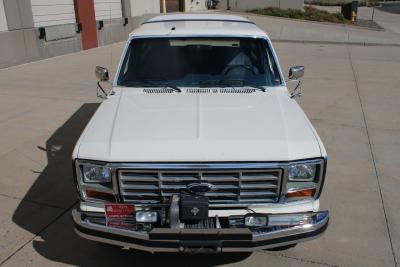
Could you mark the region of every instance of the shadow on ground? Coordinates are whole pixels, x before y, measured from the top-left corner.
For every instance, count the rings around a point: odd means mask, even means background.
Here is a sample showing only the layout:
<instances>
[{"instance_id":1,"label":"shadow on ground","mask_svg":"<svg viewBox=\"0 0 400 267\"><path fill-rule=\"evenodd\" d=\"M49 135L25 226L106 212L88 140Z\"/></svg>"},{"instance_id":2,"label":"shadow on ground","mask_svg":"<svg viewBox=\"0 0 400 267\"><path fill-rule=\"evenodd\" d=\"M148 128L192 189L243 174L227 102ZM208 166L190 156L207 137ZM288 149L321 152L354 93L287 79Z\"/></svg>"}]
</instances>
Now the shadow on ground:
<instances>
[{"instance_id":1,"label":"shadow on ground","mask_svg":"<svg viewBox=\"0 0 400 267\"><path fill-rule=\"evenodd\" d=\"M400 3L383 3L377 8L383 11L395 14L400 14Z\"/></svg>"},{"instance_id":2,"label":"shadow on ground","mask_svg":"<svg viewBox=\"0 0 400 267\"><path fill-rule=\"evenodd\" d=\"M77 205L77 196L72 177L71 155L75 144L84 128L98 107L98 104L84 104L47 140L45 148L39 147L37 148L46 151L48 164L14 212L13 221L22 228L38 236L32 242L33 249L45 259L61 263L82 266L100 266L119 265L134 266L140 263L148 267L161 265L166 266L212 266L241 261L251 254L193 255L165 254L154 255L147 253L134 251L82 239L75 234L71 217L71 208ZM48 216L49 225L37 233L36 221L43 221L42 215ZM32 202L37 203L42 210L39 215L32 212ZM55 209L59 215L55 217ZM44 213L43 210L50 210Z\"/></svg>"}]
</instances>

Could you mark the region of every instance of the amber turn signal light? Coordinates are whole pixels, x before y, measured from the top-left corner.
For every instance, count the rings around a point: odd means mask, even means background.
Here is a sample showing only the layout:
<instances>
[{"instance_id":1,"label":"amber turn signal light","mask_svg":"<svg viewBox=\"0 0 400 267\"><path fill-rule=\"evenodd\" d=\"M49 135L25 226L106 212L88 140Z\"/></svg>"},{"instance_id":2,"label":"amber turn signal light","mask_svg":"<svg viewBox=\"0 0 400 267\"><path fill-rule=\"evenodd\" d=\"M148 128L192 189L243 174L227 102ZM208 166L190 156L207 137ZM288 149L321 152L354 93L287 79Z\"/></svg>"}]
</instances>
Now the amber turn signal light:
<instances>
[{"instance_id":1,"label":"amber turn signal light","mask_svg":"<svg viewBox=\"0 0 400 267\"><path fill-rule=\"evenodd\" d=\"M111 202L115 202L115 198L112 194L108 193L101 192L88 189L86 191L86 197L92 199L98 199Z\"/></svg>"},{"instance_id":2,"label":"amber turn signal light","mask_svg":"<svg viewBox=\"0 0 400 267\"><path fill-rule=\"evenodd\" d=\"M312 189L309 189L305 190L299 191L287 193L286 196L289 197L312 197L314 194L314 190Z\"/></svg>"}]
</instances>

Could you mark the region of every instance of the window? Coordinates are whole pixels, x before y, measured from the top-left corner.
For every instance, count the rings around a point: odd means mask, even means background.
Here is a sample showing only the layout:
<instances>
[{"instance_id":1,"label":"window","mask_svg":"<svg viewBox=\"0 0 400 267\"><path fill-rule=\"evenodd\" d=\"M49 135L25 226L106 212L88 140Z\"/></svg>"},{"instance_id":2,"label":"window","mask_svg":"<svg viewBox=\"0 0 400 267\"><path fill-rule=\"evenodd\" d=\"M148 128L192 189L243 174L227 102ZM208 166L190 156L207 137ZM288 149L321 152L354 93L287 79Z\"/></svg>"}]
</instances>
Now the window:
<instances>
[{"instance_id":1,"label":"window","mask_svg":"<svg viewBox=\"0 0 400 267\"><path fill-rule=\"evenodd\" d=\"M118 81L118 85L134 87L164 85L170 85L188 87L242 86L274 86L281 85L281 80L277 66L271 52L271 48L266 40L253 38L147 38L143 39L133 39L126 54Z\"/></svg>"}]
</instances>

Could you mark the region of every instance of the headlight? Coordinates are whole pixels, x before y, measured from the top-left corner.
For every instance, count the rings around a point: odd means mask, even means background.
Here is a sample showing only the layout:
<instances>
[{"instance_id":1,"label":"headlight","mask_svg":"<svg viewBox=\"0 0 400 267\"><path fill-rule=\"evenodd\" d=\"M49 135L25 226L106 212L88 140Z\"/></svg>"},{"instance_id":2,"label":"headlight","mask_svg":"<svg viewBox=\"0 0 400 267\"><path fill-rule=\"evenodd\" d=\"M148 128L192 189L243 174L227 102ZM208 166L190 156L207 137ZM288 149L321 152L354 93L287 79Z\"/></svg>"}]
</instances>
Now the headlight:
<instances>
[{"instance_id":1,"label":"headlight","mask_svg":"<svg viewBox=\"0 0 400 267\"><path fill-rule=\"evenodd\" d=\"M83 181L86 183L106 183L111 182L111 170L107 167L103 166L99 166L88 164L90 165L82 165L82 173Z\"/></svg>"},{"instance_id":2,"label":"headlight","mask_svg":"<svg viewBox=\"0 0 400 267\"><path fill-rule=\"evenodd\" d=\"M113 174L115 171L110 164L105 163L93 162L85 160L75 160L75 168L77 187L78 192L82 200L87 200L101 202L115 202L118 191L117 187L114 186L113 179Z\"/></svg>"},{"instance_id":3,"label":"headlight","mask_svg":"<svg viewBox=\"0 0 400 267\"><path fill-rule=\"evenodd\" d=\"M301 181L308 181L306 182L314 181L316 173L317 165L315 164L300 164L298 165L293 165L289 167L289 172L288 177L289 181L296 181L294 182Z\"/></svg>"},{"instance_id":4,"label":"headlight","mask_svg":"<svg viewBox=\"0 0 400 267\"><path fill-rule=\"evenodd\" d=\"M289 165L288 168L286 190L285 194L287 199L291 199L294 200L300 198L310 198L308 197L318 198L320 190L324 180L324 173L325 161L321 159L314 160L310 160L302 162L295 162Z\"/></svg>"}]
</instances>

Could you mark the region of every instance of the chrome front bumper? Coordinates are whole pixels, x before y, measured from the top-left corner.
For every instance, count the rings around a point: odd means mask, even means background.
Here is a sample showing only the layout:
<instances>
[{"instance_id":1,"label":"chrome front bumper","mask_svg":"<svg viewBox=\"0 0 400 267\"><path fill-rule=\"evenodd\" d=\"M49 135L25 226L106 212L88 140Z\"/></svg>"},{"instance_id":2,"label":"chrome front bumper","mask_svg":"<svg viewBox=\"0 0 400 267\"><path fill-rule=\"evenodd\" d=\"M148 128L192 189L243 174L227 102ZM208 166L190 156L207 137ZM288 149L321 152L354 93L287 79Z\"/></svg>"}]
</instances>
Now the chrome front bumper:
<instances>
[{"instance_id":1,"label":"chrome front bumper","mask_svg":"<svg viewBox=\"0 0 400 267\"><path fill-rule=\"evenodd\" d=\"M274 248L293 244L317 238L324 233L328 226L329 218L329 211L306 213L312 216L312 222L304 225L299 225L287 227L282 227L278 230L266 230L243 228L215 229L183 229L155 228L149 232L143 232L110 227L106 226L104 216L99 216L99 213L85 213L78 210L73 210L72 214L77 234L87 239L140 250L152 252L250 252L254 251Z\"/></svg>"}]
</instances>

